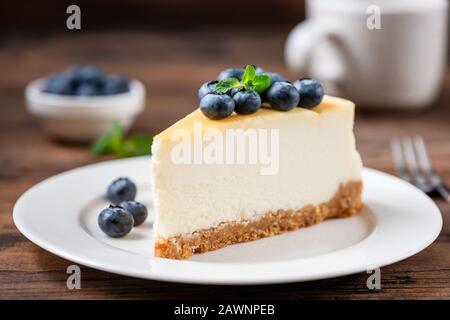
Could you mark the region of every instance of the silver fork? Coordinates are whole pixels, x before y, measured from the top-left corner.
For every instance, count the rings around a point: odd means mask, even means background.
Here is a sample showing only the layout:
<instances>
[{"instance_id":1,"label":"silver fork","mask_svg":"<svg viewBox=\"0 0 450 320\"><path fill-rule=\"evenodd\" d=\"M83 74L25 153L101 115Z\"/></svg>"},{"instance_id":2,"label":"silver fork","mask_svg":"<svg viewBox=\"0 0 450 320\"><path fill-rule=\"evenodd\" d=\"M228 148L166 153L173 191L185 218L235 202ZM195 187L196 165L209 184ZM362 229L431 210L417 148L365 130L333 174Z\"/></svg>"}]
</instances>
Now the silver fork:
<instances>
[{"instance_id":1,"label":"silver fork","mask_svg":"<svg viewBox=\"0 0 450 320\"><path fill-rule=\"evenodd\" d=\"M400 137L394 137L391 141L392 158L401 178L411 183L426 193L430 194L436 191L448 202L450 202L450 189L436 173L432 167L424 141L421 136L415 136L414 138L408 137L398 138Z\"/></svg>"}]
</instances>

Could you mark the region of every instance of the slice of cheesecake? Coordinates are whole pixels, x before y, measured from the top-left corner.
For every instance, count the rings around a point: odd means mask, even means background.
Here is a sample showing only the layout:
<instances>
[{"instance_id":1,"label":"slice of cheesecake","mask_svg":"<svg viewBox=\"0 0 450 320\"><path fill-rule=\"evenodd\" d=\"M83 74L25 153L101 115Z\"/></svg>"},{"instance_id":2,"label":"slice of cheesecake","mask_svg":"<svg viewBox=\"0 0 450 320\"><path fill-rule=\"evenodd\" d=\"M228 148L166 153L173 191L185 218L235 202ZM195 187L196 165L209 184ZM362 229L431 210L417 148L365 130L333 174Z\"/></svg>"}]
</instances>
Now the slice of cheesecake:
<instances>
[{"instance_id":1,"label":"slice of cheesecake","mask_svg":"<svg viewBox=\"0 0 450 320\"><path fill-rule=\"evenodd\" d=\"M299 108L284 112L263 108L251 115L234 115L219 121L207 119L198 109L155 137L152 149L153 196L156 216L154 227L156 256L177 259L189 258L192 254L215 250L231 244L255 240L312 225L329 218L346 217L357 213L361 206L361 159L355 148L355 139L353 133L354 103L343 99L325 96L321 104L311 110Z\"/></svg>"}]
</instances>

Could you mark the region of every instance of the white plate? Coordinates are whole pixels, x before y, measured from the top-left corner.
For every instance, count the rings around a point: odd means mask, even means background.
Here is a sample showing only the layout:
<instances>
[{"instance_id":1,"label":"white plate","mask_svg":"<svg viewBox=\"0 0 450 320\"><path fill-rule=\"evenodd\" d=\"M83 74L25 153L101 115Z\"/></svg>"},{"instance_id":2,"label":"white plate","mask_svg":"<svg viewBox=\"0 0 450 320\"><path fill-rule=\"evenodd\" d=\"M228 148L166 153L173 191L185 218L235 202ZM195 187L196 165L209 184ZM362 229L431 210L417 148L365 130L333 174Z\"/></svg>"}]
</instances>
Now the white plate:
<instances>
[{"instance_id":1,"label":"white plate","mask_svg":"<svg viewBox=\"0 0 450 320\"><path fill-rule=\"evenodd\" d=\"M438 208L425 194L409 184L397 178L375 170L365 168L363 172L364 188L363 200L365 207L362 213L350 218L325 221L318 225L278 236L247 243L234 245L213 252L196 255L189 260L182 261L157 258L153 257L152 216L141 226L134 229L126 237L119 239L108 238L97 228L97 216L100 210L109 204L101 197L110 182L120 176L128 176L138 184L138 200L151 207L152 203L150 192L150 160L147 156L129 159L105 162L76 169L51 177L33 187L20 197L14 208L14 221L19 230L29 239L41 247L57 255L80 264L94 268L124 275L149 279L190 283L215 284L263 284L313 280L364 272L369 268L384 266L412 256L430 245L438 235L442 226L442 218Z\"/></svg>"}]
</instances>

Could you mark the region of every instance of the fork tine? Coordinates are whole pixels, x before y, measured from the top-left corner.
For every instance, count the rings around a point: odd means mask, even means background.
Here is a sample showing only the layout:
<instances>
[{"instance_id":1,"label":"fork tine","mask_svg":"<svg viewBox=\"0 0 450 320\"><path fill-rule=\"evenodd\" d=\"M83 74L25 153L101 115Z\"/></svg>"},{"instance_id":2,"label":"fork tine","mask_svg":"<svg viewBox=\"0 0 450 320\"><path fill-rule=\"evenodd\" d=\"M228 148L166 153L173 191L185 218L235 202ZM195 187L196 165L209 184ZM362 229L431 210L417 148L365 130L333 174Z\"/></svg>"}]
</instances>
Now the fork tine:
<instances>
[{"instance_id":1,"label":"fork tine","mask_svg":"<svg viewBox=\"0 0 450 320\"><path fill-rule=\"evenodd\" d=\"M414 144L417 155L419 159L419 162L428 180L433 188L448 202L450 202L450 192L448 188L438 175L434 171L432 167L431 163L423 138L420 136L414 136Z\"/></svg>"},{"instance_id":2,"label":"fork tine","mask_svg":"<svg viewBox=\"0 0 450 320\"><path fill-rule=\"evenodd\" d=\"M408 136L403 138L403 146L405 154L406 163L413 176L412 178L415 185L425 192L430 192L433 188L427 180L422 174L418 165L416 154L413 143L411 137Z\"/></svg>"},{"instance_id":3,"label":"fork tine","mask_svg":"<svg viewBox=\"0 0 450 320\"><path fill-rule=\"evenodd\" d=\"M424 172L428 174L433 172L433 171L430 160L423 138L420 136L415 136L413 141L418 158L419 162Z\"/></svg>"},{"instance_id":4,"label":"fork tine","mask_svg":"<svg viewBox=\"0 0 450 320\"><path fill-rule=\"evenodd\" d=\"M413 145L411 137L407 136L408 137L403 137L402 142L403 140L403 146L405 154L406 162L413 175L420 173L419 170L418 163L417 163Z\"/></svg>"},{"instance_id":5,"label":"fork tine","mask_svg":"<svg viewBox=\"0 0 450 320\"><path fill-rule=\"evenodd\" d=\"M401 142L399 137L395 137L391 139L391 151L394 164L401 178L407 181L411 182L412 179L408 173L405 163L402 150Z\"/></svg>"}]
</instances>

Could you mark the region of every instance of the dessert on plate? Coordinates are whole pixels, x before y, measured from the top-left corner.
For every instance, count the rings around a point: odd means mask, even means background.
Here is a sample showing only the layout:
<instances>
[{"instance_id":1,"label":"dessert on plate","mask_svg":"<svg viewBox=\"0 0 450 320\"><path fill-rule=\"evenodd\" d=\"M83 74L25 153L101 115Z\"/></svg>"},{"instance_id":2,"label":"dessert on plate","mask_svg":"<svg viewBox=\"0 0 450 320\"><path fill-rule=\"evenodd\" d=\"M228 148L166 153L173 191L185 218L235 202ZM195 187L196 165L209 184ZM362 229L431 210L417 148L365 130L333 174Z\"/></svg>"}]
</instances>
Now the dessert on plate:
<instances>
[{"instance_id":1,"label":"dessert on plate","mask_svg":"<svg viewBox=\"0 0 450 320\"><path fill-rule=\"evenodd\" d=\"M351 216L359 211L361 205L361 159L355 147L355 139L353 134L354 104L348 100L324 95L321 85L316 80L302 79L292 84L283 77L248 65L246 69L228 69L221 73L219 80L204 84L199 90L200 108L179 121L155 137L152 147L152 168L153 182L152 189L155 211L155 256L176 259L188 258L195 254L218 249L232 244L250 241L283 233L319 223L326 219Z\"/></svg>"}]
</instances>

